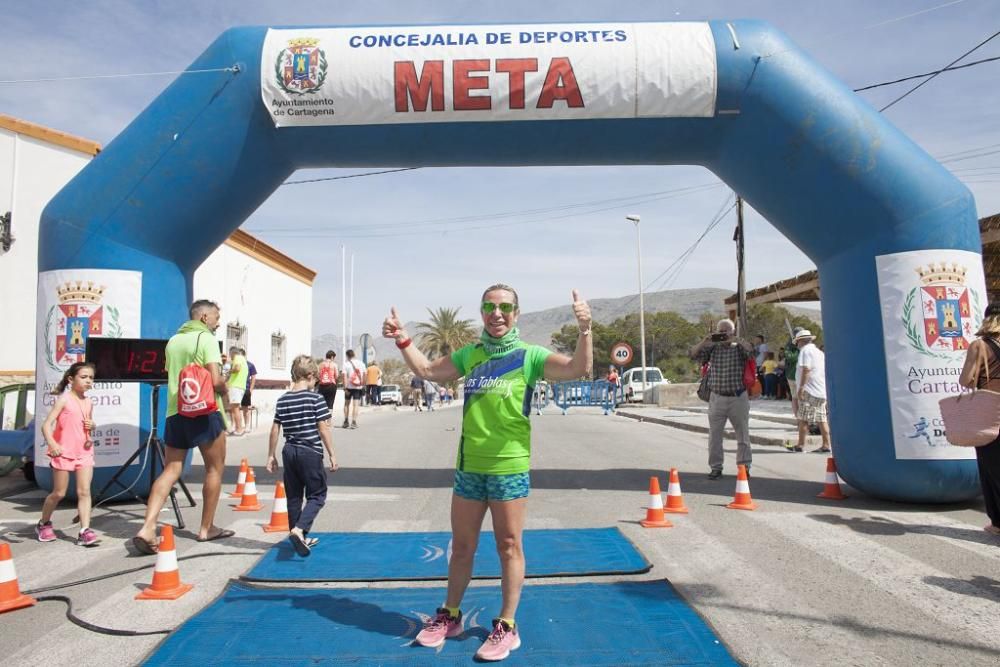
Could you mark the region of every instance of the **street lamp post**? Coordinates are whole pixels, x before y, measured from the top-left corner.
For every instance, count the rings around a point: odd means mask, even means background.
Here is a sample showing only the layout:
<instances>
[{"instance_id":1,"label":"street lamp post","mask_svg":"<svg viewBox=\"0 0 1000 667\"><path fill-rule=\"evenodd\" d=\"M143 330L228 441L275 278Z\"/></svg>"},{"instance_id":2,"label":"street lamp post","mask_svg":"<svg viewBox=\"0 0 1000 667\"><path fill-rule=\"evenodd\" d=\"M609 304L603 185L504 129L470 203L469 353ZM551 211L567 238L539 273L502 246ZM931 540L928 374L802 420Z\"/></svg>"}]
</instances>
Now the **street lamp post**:
<instances>
[{"instance_id":1,"label":"street lamp post","mask_svg":"<svg viewBox=\"0 0 1000 667\"><path fill-rule=\"evenodd\" d=\"M635 227L637 235L637 257L639 289L639 298L640 310L639 314L640 332L640 350L643 402L647 400L646 389L647 391L646 368L646 353L644 319L644 299L642 269L641 249L640 217L638 214L626 215L626 220L633 223Z\"/></svg>"}]
</instances>

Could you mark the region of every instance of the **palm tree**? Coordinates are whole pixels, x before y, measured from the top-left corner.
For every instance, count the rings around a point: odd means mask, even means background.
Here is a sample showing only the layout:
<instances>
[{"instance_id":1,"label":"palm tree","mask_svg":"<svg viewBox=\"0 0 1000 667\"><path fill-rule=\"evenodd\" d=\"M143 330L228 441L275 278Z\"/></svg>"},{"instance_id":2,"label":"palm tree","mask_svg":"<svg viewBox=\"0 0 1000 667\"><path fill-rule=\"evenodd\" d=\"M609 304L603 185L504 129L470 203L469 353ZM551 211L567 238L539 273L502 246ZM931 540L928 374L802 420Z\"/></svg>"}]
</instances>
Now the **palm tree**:
<instances>
[{"instance_id":1,"label":"palm tree","mask_svg":"<svg viewBox=\"0 0 1000 667\"><path fill-rule=\"evenodd\" d=\"M421 350L431 359L437 358L449 355L456 350L476 339L473 319L458 319L459 308L446 308L442 307L435 312L428 308L430 316L430 322L418 323L417 328L419 333L418 343Z\"/></svg>"}]
</instances>

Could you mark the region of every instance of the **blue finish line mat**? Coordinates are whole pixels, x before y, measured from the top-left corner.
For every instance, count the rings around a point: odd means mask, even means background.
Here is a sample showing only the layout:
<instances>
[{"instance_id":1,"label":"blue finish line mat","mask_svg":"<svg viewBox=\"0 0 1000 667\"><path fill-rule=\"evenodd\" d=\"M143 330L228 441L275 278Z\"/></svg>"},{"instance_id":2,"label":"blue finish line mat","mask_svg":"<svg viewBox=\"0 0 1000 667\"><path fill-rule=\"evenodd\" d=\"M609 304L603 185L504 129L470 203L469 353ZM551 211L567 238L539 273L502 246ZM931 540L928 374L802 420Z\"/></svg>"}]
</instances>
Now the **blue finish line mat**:
<instances>
[{"instance_id":1,"label":"blue finish line mat","mask_svg":"<svg viewBox=\"0 0 1000 667\"><path fill-rule=\"evenodd\" d=\"M216 601L168 636L144 663L151 666L260 665L473 665L475 653L488 633L492 617L498 612L502 596L498 586L469 587L463 602L465 632L435 650L411 644L422 625L422 615L432 613L446 593L444 588L337 589L265 588L236 581ZM522 645L502 664L542 666L627 665L738 665L723 644L669 583L657 581L596 584L524 586L517 619Z\"/></svg>"},{"instance_id":2,"label":"blue finish line mat","mask_svg":"<svg viewBox=\"0 0 1000 667\"><path fill-rule=\"evenodd\" d=\"M298 556L286 538L267 551L249 573L240 577L243 581L317 583L321 582L435 580L447 579L451 532L419 533L363 533L310 533L321 540L306 559ZM527 564L526 577L548 577L614 574L635 574L647 572L652 566L629 540L616 528L592 529L524 530L523 541ZM482 532L476 554L473 577L479 579L500 578L501 570L493 532Z\"/></svg>"}]
</instances>

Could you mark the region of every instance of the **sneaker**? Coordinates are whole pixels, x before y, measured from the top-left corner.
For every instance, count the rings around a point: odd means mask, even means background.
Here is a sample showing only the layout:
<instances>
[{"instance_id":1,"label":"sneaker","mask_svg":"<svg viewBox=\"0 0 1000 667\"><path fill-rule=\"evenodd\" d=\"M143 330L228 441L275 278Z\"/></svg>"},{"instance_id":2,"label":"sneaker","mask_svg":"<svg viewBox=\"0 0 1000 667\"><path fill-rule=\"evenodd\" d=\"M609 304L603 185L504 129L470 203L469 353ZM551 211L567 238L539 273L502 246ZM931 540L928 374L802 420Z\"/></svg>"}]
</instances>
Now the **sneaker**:
<instances>
[{"instance_id":1,"label":"sneaker","mask_svg":"<svg viewBox=\"0 0 1000 667\"><path fill-rule=\"evenodd\" d=\"M352 421L350 425L350 428L353 429L357 429L358 427L358 425L356 421Z\"/></svg>"},{"instance_id":2,"label":"sneaker","mask_svg":"<svg viewBox=\"0 0 1000 667\"><path fill-rule=\"evenodd\" d=\"M453 638L463 633L463 620L461 611L457 617L452 617L447 609L439 608L434 617L425 621L424 628L416 635L415 642L423 647L435 648L442 645L446 638Z\"/></svg>"},{"instance_id":3,"label":"sneaker","mask_svg":"<svg viewBox=\"0 0 1000 667\"><path fill-rule=\"evenodd\" d=\"M88 547L97 544L100 540L98 534L89 527L79 532L76 544L79 546L84 546Z\"/></svg>"},{"instance_id":4,"label":"sneaker","mask_svg":"<svg viewBox=\"0 0 1000 667\"><path fill-rule=\"evenodd\" d=\"M344 429L348 429L349 427L349 422L346 418L343 422L342 427Z\"/></svg>"},{"instance_id":5,"label":"sneaker","mask_svg":"<svg viewBox=\"0 0 1000 667\"><path fill-rule=\"evenodd\" d=\"M51 520L45 523L39 522L36 525L35 530L37 538L40 542L48 542L55 541L57 537L52 526Z\"/></svg>"},{"instance_id":6,"label":"sneaker","mask_svg":"<svg viewBox=\"0 0 1000 667\"><path fill-rule=\"evenodd\" d=\"M722 470L714 469L708 474L708 479L713 480L719 479L723 475Z\"/></svg>"},{"instance_id":7,"label":"sneaker","mask_svg":"<svg viewBox=\"0 0 1000 667\"><path fill-rule=\"evenodd\" d=\"M493 619L493 630L476 653L476 658L485 661L500 661L508 657L511 651L519 648L521 644L517 628L511 628L502 619Z\"/></svg>"}]
</instances>

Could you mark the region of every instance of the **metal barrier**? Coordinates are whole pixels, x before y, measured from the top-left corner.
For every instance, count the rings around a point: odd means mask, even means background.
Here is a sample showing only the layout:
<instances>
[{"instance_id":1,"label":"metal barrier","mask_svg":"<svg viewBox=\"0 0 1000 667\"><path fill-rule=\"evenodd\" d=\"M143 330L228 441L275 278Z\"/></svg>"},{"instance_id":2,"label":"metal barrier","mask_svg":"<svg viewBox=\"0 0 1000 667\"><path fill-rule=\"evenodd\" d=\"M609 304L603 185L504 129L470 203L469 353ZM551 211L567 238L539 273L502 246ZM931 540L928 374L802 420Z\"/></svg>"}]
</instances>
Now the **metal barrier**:
<instances>
[{"instance_id":1,"label":"metal barrier","mask_svg":"<svg viewBox=\"0 0 1000 667\"><path fill-rule=\"evenodd\" d=\"M24 428L26 422L27 400L29 392L35 390L35 384L23 383L21 384L15 384L0 388L0 428L1 430L6 422L6 407L8 395L12 394L16 392L16 405L14 415L13 429L20 429Z\"/></svg>"},{"instance_id":2,"label":"metal barrier","mask_svg":"<svg viewBox=\"0 0 1000 667\"><path fill-rule=\"evenodd\" d=\"M625 401L624 393L621 387L615 387L606 380L599 380L595 381L575 381L552 384L553 401L565 414L570 407L601 407L606 415L614 411L617 405Z\"/></svg>"}]
</instances>

